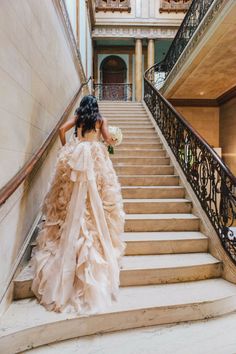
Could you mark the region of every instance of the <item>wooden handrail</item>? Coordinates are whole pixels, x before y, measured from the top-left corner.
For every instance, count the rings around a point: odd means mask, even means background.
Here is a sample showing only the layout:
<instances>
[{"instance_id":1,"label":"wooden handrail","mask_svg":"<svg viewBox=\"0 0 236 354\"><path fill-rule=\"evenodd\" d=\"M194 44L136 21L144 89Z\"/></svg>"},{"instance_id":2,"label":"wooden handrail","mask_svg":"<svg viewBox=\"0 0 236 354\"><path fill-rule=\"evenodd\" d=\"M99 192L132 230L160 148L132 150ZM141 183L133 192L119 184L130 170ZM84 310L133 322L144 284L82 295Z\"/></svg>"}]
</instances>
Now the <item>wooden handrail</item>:
<instances>
[{"instance_id":1,"label":"wooden handrail","mask_svg":"<svg viewBox=\"0 0 236 354\"><path fill-rule=\"evenodd\" d=\"M15 175L9 181L4 187L0 189L0 206L2 206L15 191L24 181L29 175L33 170L35 166L40 159L46 151L47 149L53 142L56 138L60 127L64 122L67 118L71 110L79 96L81 92L83 87L88 84L92 78L91 75L86 82L82 83L70 102L56 125L40 147L33 155Z\"/></svg>"}]
</instances>

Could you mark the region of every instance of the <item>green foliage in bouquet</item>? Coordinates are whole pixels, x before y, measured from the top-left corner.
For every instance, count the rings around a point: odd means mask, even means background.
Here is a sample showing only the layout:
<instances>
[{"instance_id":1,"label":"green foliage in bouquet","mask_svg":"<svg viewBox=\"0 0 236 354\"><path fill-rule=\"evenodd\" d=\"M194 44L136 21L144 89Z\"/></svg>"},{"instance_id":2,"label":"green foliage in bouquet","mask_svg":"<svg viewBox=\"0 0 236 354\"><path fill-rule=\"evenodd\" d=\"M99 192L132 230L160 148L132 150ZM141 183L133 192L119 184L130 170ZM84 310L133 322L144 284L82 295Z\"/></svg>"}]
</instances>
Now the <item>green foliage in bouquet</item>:
<instances>
[{"instance_id":1,"label":"green foliage in bouquet","mask_svg":"<svg viewBox=\"0 0 236 354\"><path fill-rule=\"evenodd\" d=\"M114 154L114 149L112 145L110 145L109 144L108 149L109 154Z\"/></svg>"}]
</instances>

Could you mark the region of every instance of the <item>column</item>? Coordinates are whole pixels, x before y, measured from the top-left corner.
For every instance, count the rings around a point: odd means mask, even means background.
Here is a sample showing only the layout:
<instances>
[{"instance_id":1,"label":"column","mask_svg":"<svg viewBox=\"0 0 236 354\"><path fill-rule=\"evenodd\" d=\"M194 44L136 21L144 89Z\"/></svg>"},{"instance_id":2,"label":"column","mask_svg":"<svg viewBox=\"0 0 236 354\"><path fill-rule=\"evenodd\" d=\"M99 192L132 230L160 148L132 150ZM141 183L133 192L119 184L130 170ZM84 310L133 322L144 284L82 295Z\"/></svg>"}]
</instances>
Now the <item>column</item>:
<instances>
[{"instance_id":1,"label":"column","mask_svg":"<svg viewBox=\"0 0 236 354\"><path fill-rule=\"evenodd\" d=\"M142 99L142 39L138 38L137 38L135 42L135 97L137 102L140 102Z\"/></svg>"},{"instance_id":2,"label":"column","mask_svg":"<svg viewBox=\"0 0 236 354\"><path fill-rule=\"evenodd\" d=\"M155 60L155 43L154 39L148 39L148 68L149 68L155 64L154 62Z\"/></svg>"}]
</instances>

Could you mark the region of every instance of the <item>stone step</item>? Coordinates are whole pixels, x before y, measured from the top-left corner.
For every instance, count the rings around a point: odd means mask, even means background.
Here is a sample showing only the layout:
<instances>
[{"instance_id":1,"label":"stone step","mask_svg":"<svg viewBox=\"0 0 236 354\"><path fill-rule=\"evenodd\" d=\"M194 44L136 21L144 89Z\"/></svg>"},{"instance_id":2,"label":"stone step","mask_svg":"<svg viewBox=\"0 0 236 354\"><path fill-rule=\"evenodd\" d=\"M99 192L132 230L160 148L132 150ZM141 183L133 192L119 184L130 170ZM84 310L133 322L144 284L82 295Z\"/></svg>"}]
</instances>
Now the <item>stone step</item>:
<instances>
[{"instance_id":1,"label":"stone step","mask_svg":"<svg viewBox=\"0 0 236 354\"><path fill-rule=\"evenodd\" d=\"M193 253L189 254L154 255L124 256L122 259L120 277L121 286L142 285L173 283L214 278L220 277L222 272L222 262L212 256L208 253Z\"/></svg>"},{"instance_id":2,"label":"stone step","mask_svg":"<svg viewBox=\"0 0 236 354\"><path fill-rule=\"evenodd\" d=\"M149 127L153 127L153 125L149 119L137 118L135 120L131 120L133 119L123 117L117 118L115 120L114 116L113 118L107 118L109 124L121 124L125 126L130 126L131 128L140 127L144 126L143 127L147 126Z\"/></svg>"},{"instance_id":3,"label":"stone step","mask_svg":"<svg viewBox=\"0 0 236 354\"><path fill-rule=\"evenodd\" d=\"M124 166L118 165L114 165L115 172L119 175L128 175L132 174L137 175L142 174L149 175L170 175L174 173L174 168L173 166L163 165L150 165L152 166L144 165L122 165Z\"/></svg>"},{"instance_id":4,"label":"stone step","mask_svg":"<svg viewBox=\"0 0 236 354\"><path fill-rule=\"evenodd\" d=\"M207 252L208 248L208 239L205 235L200 232L185 232L128 232L124 233L121 237L122 241L126 242L126 248L125 255L136 255L167 254L186 253Z\"/></svg>"},{"instance_id":5,"label":"stone step","mask_svg":"<svg viewBox=\"0 0 236 354\"><path fill-rule=\"evenodd\" d=\"M124 136L127 135L135 136L136 135L145 137L146 136L151 137L155 136L156 137L158 136L156 132L151 128L150 130L144 129L142 129L136 130L136 128L134 129L128 129L124 128L124 129L120 127L120 129L121 129Z\"/></svg>"},{"instance_id":6,"label":"stone step","mask_svg":"<svg viewBox=\"0 0 236 354\"><path fill-rule=\"evenodd\" d=\"M199 218L192 214L176 214L127 214L125 224L125 232L129 232L162 231L199 231L200 222Z\"/></svg>"},{"instance_id":7,"label":"stone step","mask_svg":"<svg viewBox=\"0 0 236 354\"><path fill-rule=\"evenodd\" d=\"M125 107L119 106L114 107L102 106L104 107L99 107L99 111L102 112L107 112L107 111L111 113L120 111L121 112L125 112L123 113L130 112L144 112L142 113L147 114L147 111L141 106L130 106Z\"/></svg>"},{"instance_id":8,"label":"stone step","mask_svg":"<svg viewBox=\"0 0 236 354\"><path fill-rule=\"evenodd\" d=\"M191 213L192 205L190 201L186 199L124 199L124 209L127 214L163 214L167 213L168 214L173 213L177 214L178 213Z\"/></svg>"},{"instance_id":9,"label":"stone step","mask_svg":"<svg viewBox=\"0 0 236 354\"><path fill-rule=\"evenodd\" d=\"M117 146L115 149L114 157L138 157L142 156L149 157L165 157L166 155L166 151L162 149L137 149L139 148L133 149L129 149L123 148L123 143L121 146Z\"/></svg>"},{"instance_id":10,"label":"stone step","mask_svg":"<svg viewBox=\"0 0 236 354\"><path fill-rule=\"evenodd\" d=\"M122 132L132 133L136 133L140 134L145 133L153 133L153 132L157 134L155 131L156 130L152 127L151 126L145 127L142 126L138 127L134 125L133 127L127 126L122 127L122 126L119 125L120 129L121 127Z\"/></svg>"},{"instance_id":11,"label":"stone step","mask_svg":"<svg viewBox=\"0 0 236 354\"><path fill-rule=\"evenodd\" d=\"M181 186L129 186L125 186L123 187L122 188L122 194L123 198L140 198L138 199L145 198L143 199L150 198L165 198L163 199L172 198L184 198L185 194L185 189Z\"/></svg>"},{"instance_id":12,"label":"stone step","mask_svg":"<svg viewBox=\"0 0 236 354\"><path fill-rule=\"evenodd\" d=\"M127 164L132 165L143 165L141 164L150 165L169 165L170 163L170 159L167 157L117 157L115 153L114 155L111 155L111 158L114 164L119 165L119 164L123 165Z\"/></svg>"},{"instance_id":13,"label":"stone step","mask_svg":"<svg viewBox=\"0 0 236 354\"><path fill-rule=\"evenodd\" d=\"M176 350L179 346L182 354L188 354L211 353L226 354L228 348L236 348L235 327L236 329L236 312L230 314L226 314L216 318L210 318L206 320L192 321L188 321L188 323L178 323L170 325L158 325L154 326L150 329L146 327L142 327L134 329L130 329L109 333L95 334L91 336L87 336L80 338L76 338L52 344L31 350L26 354L50 354L65 353L76 354L79 347L80 353L94 353L111 354L111 348L110 343L113 343L112 354L120 354L120 348L122 348L122 354L144 354L144 348L148 348L148 354L165 353L177 353ZM222 342L222 328L224 328L224 339Z\"/></svg>"},{"instance_id":14,"label":"stone step","mask_svg":"<svg viewBox=\"0 0 236 354\"><path fill-rule=\"evenodd\" d=\"M107 109L108 110L114 111L121 110L126 111L130 110L132 112L136 110L146 111L144 107L142 105L138 104L128 105L130 106L120 104L116 105L108 105L110 104L103 105L99 104L99 110L102 111Z\"/></svg>"},{"instance_id":15,"label":"stone step","mask_svg":"<svg viewBox=\"0 0 236 354\"><path fill-rule=\"evenodd\" d=\"M22 352L30 348L74 338L90 335L97 333L111 332L134 328L188 321L193 320L205 319L218 316L234 311L236 306L236 287L235 285L220 278L195 281L167 284L121 287L118 296L118 300L112 304L109 308L101 313L90 315L83 315L63 313L55 313L47 311L34 299L21 300L13 302L2 317L2 325L0 331L0 345L2 353L13 353Z\"/></svg>"},{"instance_id":16,"label":"stone step","mask_svg":"<svg viewBox=\"0 0 236 354\"><path fill-rule=\"evenodd\" d=\"M119 175L119 181L122 186L175 186L179 185L179 176L175 175L162 175L164 176L158 175L160 176L154 175Z\"/></svg>"},{"instance_id":17,"label":"stone step","mask_svg":"<svg viewBox=\"0 0 236 354\"><path fill-rule=\"evenodd\" d=\"M127 116L131 115L136 116L143 116L148 117L147 112L144 110L138 108L124 109L119 109L121 108L115 109L108 109L102 108L104 109L100 109L100 113L106 115L108 115L113 116L111 115L117 116L122 115Z\"/></svg>"},{"instance_id":18,"label":"stone step","mask_svg":"<svg viewBox=\"0 0 236 354\"><path fill-rule=\"evenodd\" d=\"M135 109L144 110L146 111L142 104L135 103L127 105L128 104L103 104L99 103L99 110L107 109L114 110L114 109L117 110L119 109L128 110L130 109L131 110Z\"/></svg>"},{"instance_id":19,"label":"stone step","mask_svg":"<svg viewBox=\"0 0 236 354\"><path fill-rule=\"evenodd\" d=\"M150 145L151 144L160 144L160 138L156 135L152 136L154 137L149 137L140 135L136 135L131 137L129 136L125 136L123 137L122 146L125 143L137 143L135 144L142 142L142 144L146 144L145 143Z\"/></svg>"},{"instance_id":20,"label":"stone step","mask_svg":"<svg viewBox=\"0 0 236 354\"><path fill-rule=\"evenodd\" d=\"M110 123L110 120L113 120L117 122L121 122L123 121L130 122L130 124L134 124L136 121L141 122L149 123L152 124L148 116L141 114L118 114L118 112L115 116L115 114L104 114L101 116L105 117Z\"/></svg>"},{"instance_id":21,"label":"stone step","mask_svg":"<svg viewBox=\"0 0 236 354\"><path fill-rule=\"evenodd\" d=\"M122 130L123 137L123 141L130 138L131 141L137 141L137 139L146 141L147 139L148 141L150 140L155 142L156 140L157 138L159 143L160 142L160 138L158 137L157 133L153 132L142 132L144 133L138 132L128 132L124 130Z\"/></svg>"},{"instance_id":22,"label":"stone step","mask_svg":"<svg viewBox=\"0 0 236 354\"><path fill-rule=\"evenodd\" d=\"M135 142L131 141L133 139L129 139L128 142L126 138L126 141L123 140L122 144L115 148L115 151L120 149L120 147L126 149L134 150L147 149L162 149L163 146L162 143L158 143L156 138L155 142L151 142L150 140L147 142L143 142L143 139Z\"/></svg>"},{"instance_id":23,"label":"stone step","mask_svg":"<svg viewBox=\"0 0 236 354\"><path fill-rule=\"evenodd\" d=\"M136 127L146 127L144 126L150 127L154 127L148 118L135 118L135 119L128 117L124 117L116 118L116 119L113 117L106 117L108 121L108 124L113 125L121 125L121 124L132 127L132 129Z\"/></svg>"},{"instance_id":24,"label":"stone step","mask_svg":"<svg viewBox=\"0 0 236 354\"><path fill-rule=\"evenodd\" d=\"M169 283L184 281L197 280L220 276L222 270L220 261L219 261L208 253L193 253L189 254L145 255L122 256L120 276L120 286L143 285ZM27 264L14 280L14 299L17 300L25 298L34 297L31 287L33 276L32 268Z\"/></svg>"},{"instance_id":25,"label":"stone step","mask_svg":"<svg viewBox=\"0 0 236 354\"><path fill-rule=\"evenodd\" d=\"M141 135L145 133L148 134L155 134L155 136L159 136L158 135L154 128L150 126L148 127L142 127L144 126L136 127L135 125L132 127L121 127L118 125L116 126L120 127L123 132L131 134Z\"/></svg>"}]
</instances>

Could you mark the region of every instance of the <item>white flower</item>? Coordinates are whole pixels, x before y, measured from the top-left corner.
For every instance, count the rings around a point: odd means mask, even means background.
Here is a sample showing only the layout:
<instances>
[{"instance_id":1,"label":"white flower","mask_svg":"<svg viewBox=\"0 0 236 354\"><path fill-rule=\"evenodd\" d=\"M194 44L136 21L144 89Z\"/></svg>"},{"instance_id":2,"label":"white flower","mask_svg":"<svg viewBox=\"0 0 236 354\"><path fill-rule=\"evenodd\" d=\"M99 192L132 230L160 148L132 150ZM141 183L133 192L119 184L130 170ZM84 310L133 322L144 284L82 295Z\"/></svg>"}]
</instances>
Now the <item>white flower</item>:
<instances>
[{"instance_id":1,"label":"white flower","mask_svg":"<svg viewBox=\"0 0 236 354\"><path fill-rule=\"evenodd\" d=\"M109 133L111 136L111 137L115 142L115 146L117 146L121 144L123 137L121 129L118 127L113 126L109 126L108 129Z\"/></svg>"}]
</instances>

